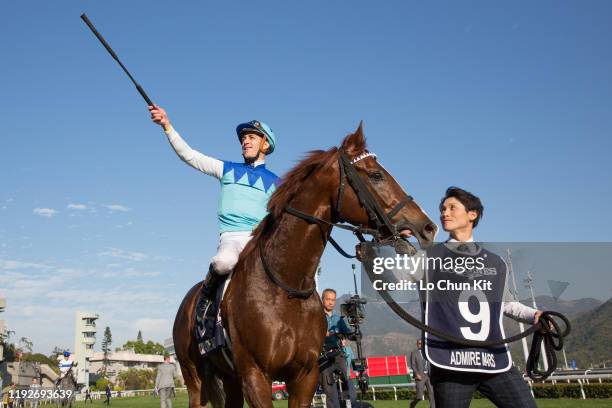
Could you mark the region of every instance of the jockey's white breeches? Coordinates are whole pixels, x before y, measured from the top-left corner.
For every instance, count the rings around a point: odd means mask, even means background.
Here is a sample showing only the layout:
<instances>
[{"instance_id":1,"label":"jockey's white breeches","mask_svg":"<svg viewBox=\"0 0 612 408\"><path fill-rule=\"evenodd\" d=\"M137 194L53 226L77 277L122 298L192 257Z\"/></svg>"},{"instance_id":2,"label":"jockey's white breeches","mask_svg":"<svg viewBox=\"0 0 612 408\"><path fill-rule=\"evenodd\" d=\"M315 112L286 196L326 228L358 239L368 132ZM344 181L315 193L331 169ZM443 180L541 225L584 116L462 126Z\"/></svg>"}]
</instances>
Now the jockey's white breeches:
<instances>
[{"instance_id":1,"label":"jockey's white breeches","mask_svg":"<svg viewBox=\"0 0 612 408\"><path fill-rule=\"evenodd\" d=\"M232 271L238 260L240 254L251 238L251 231L240 231L236 232L225 232L221 234L216 255L212 257L211 262L216 272L221 275L227 275Z\"/></svg>"}]
</instances>

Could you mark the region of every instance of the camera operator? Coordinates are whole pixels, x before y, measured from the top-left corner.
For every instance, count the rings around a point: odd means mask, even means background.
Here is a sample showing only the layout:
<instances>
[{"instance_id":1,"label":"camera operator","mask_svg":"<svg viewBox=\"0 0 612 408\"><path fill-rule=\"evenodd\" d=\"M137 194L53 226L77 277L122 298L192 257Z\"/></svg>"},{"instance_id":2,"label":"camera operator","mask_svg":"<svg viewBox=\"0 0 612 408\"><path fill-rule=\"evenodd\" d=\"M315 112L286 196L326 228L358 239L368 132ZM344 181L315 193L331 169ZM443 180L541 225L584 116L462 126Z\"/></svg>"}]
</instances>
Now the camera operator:
<instances>
[{"instance_id":1,"label":"camera operator","mask_svg":"<svg viewBox=\"0 0 612 408\"><path fill-rule=\"evenodd\" d=\"M348 370L346 359L341 342L344 335L353 333L346 322L341 316L334 312L334 308L336 303L336 290L328 288L323 291L322 295L323 305L328 326L324 346L324 351L326 355L330 356L321 366L320 381L323 391L326 396L326 408L340 408L340 398L336 382L334 376L334 372L339 372L342 377L343 382L348 389L349 396L351 401L351 406L355 406L356 400L356 394L354 384L347 374Z\"/></svg>"}]
</instances>

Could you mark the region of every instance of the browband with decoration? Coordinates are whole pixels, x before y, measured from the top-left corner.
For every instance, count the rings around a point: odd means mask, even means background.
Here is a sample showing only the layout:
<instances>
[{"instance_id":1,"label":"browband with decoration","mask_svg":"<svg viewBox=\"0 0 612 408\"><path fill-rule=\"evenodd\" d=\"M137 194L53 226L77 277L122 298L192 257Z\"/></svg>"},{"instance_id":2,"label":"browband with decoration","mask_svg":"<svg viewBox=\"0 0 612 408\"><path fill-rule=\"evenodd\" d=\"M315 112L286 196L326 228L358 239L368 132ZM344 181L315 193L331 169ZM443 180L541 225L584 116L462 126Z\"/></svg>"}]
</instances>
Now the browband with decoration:
<instances>
[{"instance_id":1,"label":"browband with decoration","mask_svg":"<svg viewBox=\"0 0 612 408\"><path fill-rule=\"evenodd\" d=\"M371 152L365 152L351 160L350 164L354 164L359 161L368 157L372 157L376 158L376 154L375 154Z\"/></svg>"}]
</instances>

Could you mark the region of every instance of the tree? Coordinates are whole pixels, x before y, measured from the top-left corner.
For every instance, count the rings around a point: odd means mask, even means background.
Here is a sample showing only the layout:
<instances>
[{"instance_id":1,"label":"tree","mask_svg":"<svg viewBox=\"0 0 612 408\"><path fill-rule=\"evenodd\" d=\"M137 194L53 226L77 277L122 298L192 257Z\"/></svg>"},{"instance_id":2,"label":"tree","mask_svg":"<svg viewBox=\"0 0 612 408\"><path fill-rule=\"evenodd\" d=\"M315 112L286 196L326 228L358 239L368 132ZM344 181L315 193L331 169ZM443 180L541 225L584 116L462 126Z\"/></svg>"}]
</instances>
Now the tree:
<instances>
[{"instance_id":1,"label":"tree","mask_svg":"<svg viewBox=\"0 0 612 408\"><path fill-rule=\"evenodd\" d=\"M146 389L153 388L155 384L156 370L144 369L129 368L128 370L122 372L117 375L117 381L127 390L142 389Z\"/></svg>"},{"instance_id":2,"label":"tree","mask_svg":"<svg viewBox=\"0 0 612 408\"><path fill-rule=\"evenodd\" d=\"M136 341L142 343L143 341L143 339L142 334L140 329L138 332Z\"/></svg>"},{"instance_id":3,"label":"tree","mask_svg":"<svg viewBox=\"0 0 612 408\"><path fill-rule=\"evenodd\" d=\"M94 385L92 388L93 390L102 391L104 391L106 387L107 384L110 384L111 388L113 388L112 382L111 384L108 379L101 377L96 381L95 387Z\"/></svg>"},{"instance_id":4,"label":"tree","mask_svg":"<svg viewBox=\"0 0 612 408\"><path fill-rule=\"evenodd\" d=\"M165 350L164 346L158 343L155 343L149 340L146 344L145 347L146 354L164 355L165 351Z\"/></svg>"},{"instance_id":5,"label":"tree","mask_svg":"<svg viewBox=\"0 0 612 408\"><path fill-rule=\"evenodd\" d=\"M57 365L57 361L43 354L39 353L27 353L22 357L21 361L36 362L43 364L47 364L51 369L59 371Z\"/></svg>"},{"instance_id":6,"label":"tree","mask_svg":"<svg viewBox=\"0 0 612 408\"><path fill-rule=\"evenodd\" d=\"M4 345L4 358L6 362L14 362L16 359L19 350L15 344L13 343L9 343Z\"/></svg>"},{"instance_id":7,"label":"tree","mask_svg":"<svg viewBox=\"0 0 612 408\"><path fill-rule=\"evenodd\" d=\"M20 351L31 354L33 349L33 342L29 339L26 337L22 337L19 341Z\"/></svg>"},{"instance_id":8,"label":"tree","mask_svg":"<svg viewBox=\"0 0 612 408\"><path fill-rule=\"evenodd\" d=\"M112 336L111 331L109 326L105 326L104 335L102 343L102 350L104 354L101 372L101 376L104 377L106 376L107 368L109 364L108 356L112 342Z\"/></svg>"},{"instance_id":9,"label":"tree","mask_svg":"<svg viewBox=\"0 0 612 408\"><path fill-rule=\"evenodd\" d=\"M50 355L49 354L49 358L53 360L57 360L58 357L62 355L65 349L64 347L56 346L55 345Z\"/></svg>"},{"instance_id":10,"label":"tree","mask_svg":"<svg viewBox=\"0 0 612 408\"><path fill-rule=\"evenodd\" d=\"M134 341L130 340L123 345L122 350L131 350L138 354L147 354L164 355L165 349L163 345L159 343L154 342L150 340L145 343L142 341Z\"/></svg>"}]
</instances>

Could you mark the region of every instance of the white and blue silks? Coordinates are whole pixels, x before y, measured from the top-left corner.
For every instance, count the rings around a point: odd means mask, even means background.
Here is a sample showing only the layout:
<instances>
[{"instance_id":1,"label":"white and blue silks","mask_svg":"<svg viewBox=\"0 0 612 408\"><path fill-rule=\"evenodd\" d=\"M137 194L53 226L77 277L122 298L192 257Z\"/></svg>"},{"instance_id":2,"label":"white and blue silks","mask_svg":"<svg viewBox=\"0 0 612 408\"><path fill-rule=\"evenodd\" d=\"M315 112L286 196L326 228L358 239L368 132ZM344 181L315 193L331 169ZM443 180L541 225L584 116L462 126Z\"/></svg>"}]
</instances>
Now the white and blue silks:
<instances>
[{"instance_id":1,"label":"white and blue silks","mask_svg":"<svg viewBox=\"0 0 612 408\"><path fill-rule=\"evenodd\" d=\"M166 134L171 145L179 157L190 166L206 174L216 178L220 181L221 189L217 214L220 234L219 246L216 255L210 260L218 274L229 274L237 262L240 253L250 239L252 231L267 214L267 202L280 183L280 178L266 168L263 161L257 161L251 164L222 161L205 155L191 148L174 129L170 129Z\"/></svg>"}]
</instances>

